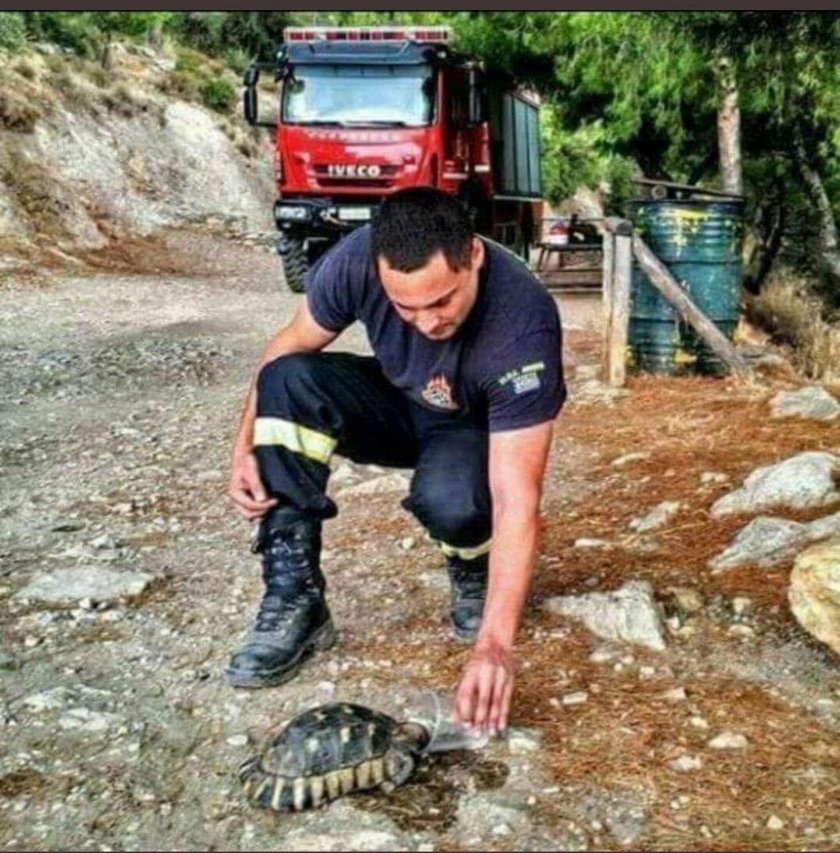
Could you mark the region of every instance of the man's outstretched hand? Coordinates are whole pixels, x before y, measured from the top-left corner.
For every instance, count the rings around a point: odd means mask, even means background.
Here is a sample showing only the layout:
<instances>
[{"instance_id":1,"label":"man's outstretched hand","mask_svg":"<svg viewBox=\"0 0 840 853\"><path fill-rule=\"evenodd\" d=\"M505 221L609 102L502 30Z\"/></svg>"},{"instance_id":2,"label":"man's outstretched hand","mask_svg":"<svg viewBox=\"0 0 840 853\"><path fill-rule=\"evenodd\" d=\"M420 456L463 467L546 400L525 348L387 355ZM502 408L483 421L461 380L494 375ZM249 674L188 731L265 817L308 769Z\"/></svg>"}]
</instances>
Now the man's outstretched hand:
<instances>
[{"instance_id":1,"label":"man's outstretched hand","mask_svg":"<svg viewBox=\"0 0 840 853\"><path fill-rule=\"evenodd\" d=\"M235 455L231 468L231 475L228 494L237 510L250 521L260 518L273 507L277 504L277 499L269 497L261 480L256 459L252 452Z\"/></svg>"},{"instance_id":2,"label":"man's outstretched hand","mask_svg":"<svg viewBox=\"0 0 840 853\"><path fill-rule=\"evenodd\" d=\"M514 659L511 650L497 643L490 642L477 645L466 665L456 692L455 701L455 711L459 721L470 726L477 731L493 735L504 730L507 726L514 683Z\"/></svg>"}]
</instances>

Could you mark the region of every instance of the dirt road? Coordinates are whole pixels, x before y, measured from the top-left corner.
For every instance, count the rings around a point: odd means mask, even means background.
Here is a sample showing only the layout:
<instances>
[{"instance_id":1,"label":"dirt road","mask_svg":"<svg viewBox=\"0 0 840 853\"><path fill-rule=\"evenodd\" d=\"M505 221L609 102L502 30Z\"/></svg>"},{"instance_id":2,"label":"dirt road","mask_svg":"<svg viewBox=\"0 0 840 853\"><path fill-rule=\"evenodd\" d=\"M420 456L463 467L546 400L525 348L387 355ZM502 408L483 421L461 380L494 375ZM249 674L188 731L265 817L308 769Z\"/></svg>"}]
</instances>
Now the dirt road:
<instances>
[{"instance_id":1,"label":"dirt road","mask_svg":"<svg viewBox=\"0 0 840 853\"><path fill-rule=\"evenodd\" d=\"M671 483L693 493L704 465L737 477L762 458L762 448L749 446L737 459L689 450L684 429L711 386L638 383L617 397L588 382L596 358L593 308L577 302L565 309L574 400L555 442L545 500L546 537L534 605L550 594L611 589L632 578L651 578L658 592L686 582L702 587L694 631L670 640L667 652L607 647L583 629L533 607L523 631L521 687L514 720L517 735L478 754L453 755L423 767L409 786L389 796L359 796L312 814L278 819L247 807L235 778L236 766L283 721L314 702L348 698L396 711L421 688L449 691L468 652L450 641L446 627L447 589L441 557L398 503L405 484L390 472L338 461L330 486L343 511L326 526L324 563L340 644L311 662L299 679L278 689L234 692L221 673L251 618L261 590L254 558L247 553L248 529L225 504L228 450L246 383L263 342L300 300L280 286L275 258L260 246L238 244L210 234L178 232L149 247L138 246L96 271L54 274L46 282L6 280L0 295L0 476L0 555L2 578L0 841L5 849L579 849L641 845L659 849L758 844L832 848L840 842L837 818L828 807L837 790L840 750L836 738L840 684L835 665L784 617L782 583L755 578L701 582L695 568L706 553L678 530L655 545L634 538L623 557L572 548L576 538L618 529ZM35 576L79 568L152 578L141 595L103 604L84 596L68 606L47 606L20 596ZM658 470L611 468L614 458L640 448L645 432L637 412L648 411L648 429L677 413L682 467L669 466L664 442ZM667 764L683 754L700 754L710 735L733 728L743 731L750 747L719 752L680 773ZM727 415L759 402L761 393L718 387ZM816 429L788 443L831 448L837 439ZM365 352L362 332L354 328L336 346ZM733 621L732 597L750 595L749 615ZM782 734L799 750L773 768Z\"/></svg>"}]
</instances>

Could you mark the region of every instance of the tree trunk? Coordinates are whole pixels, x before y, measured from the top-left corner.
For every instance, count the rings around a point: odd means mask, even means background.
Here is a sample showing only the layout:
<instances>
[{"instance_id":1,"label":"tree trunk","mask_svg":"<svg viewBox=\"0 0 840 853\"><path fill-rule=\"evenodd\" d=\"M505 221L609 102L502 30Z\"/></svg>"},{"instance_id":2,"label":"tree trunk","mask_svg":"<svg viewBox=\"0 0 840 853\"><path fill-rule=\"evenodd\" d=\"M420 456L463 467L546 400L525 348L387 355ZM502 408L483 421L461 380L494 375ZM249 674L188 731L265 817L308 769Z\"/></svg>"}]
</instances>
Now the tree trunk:
<instances>
[{"instance_id":1,"label":"tree trunk","mask_svg":"<svg viewBox=\"0 0 840 853\"><path fill-rule=\"evenodd\" d=\"M111 71L113 68L112 43L111 34L106 34L101 53L100 62L102 68L106 71Z\"/></svg>"},{"instance_id":2,"label":"tree trunk","mask_svg":"<svg viewBox=\"0 0 840 853\"><path fill-rule=\"evenodd\" d=\"M794 136L794 154L797 166L805 184L808 193L818 213L820 222L819 231L819 240L820 254L828 272L836 285L840 285L840 243L833 211L819 174L809 161L804 142L801 127L797 126Z\"/></svg>"},{"instance_id":3,"label":"tree trunk","mask_svg":"<svg viewBox=\"0 0 840 853\"><path fill-rule=\"evenodd\" d=\"M745 265L743 284L745 291L758 296L780 249L785 225L784 207L785 197L784 181L780 178L775 181L773 194L757 206L752 225L752 231L757 237L756 242Z\"/></svg>"},{"instance_id":4,"label":"tree trunk","mask_svg":"<svg viewBox=\"0 0 840 853\"><path fill-rule=\"evenodd\" d=\"M151 25L147 34L148 43L154 50L161 50L163 46L163 24L161 20L155 19Z\"/></svg>"},{"instance_id":5,"label":"tree trunk","mask_svg":"<svg viewBox=\"0 0 840 853\"><path fill-rule=\"evenodd\" d=\"M735 71L731 58L721 55L716 62L716 72L719 97L717 119L718 141L722 190L735 195L743 195L743 184L741 158L741 141L739 93Z\"/></svg>"}]
</instances>

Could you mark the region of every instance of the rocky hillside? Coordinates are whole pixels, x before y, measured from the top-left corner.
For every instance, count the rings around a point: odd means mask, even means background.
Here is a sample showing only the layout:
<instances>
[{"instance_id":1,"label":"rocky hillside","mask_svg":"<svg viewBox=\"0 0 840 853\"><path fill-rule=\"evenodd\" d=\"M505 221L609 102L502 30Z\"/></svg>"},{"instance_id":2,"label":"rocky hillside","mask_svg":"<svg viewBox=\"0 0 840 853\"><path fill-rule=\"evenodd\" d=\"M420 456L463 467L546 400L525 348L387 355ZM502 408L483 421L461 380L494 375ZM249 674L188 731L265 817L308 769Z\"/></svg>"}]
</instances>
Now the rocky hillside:
<instances>
[{"instance_id":1,"label":"rocky hillside","mask_svg":"<svg viewBox=\"0 0 840 853\"><path fill-rule=\"evenodd\" d=\"M231 101L236 89L234 72L195 54L188 61L147 47L114 45L110 69L40 44L28 54L9 61L0 74L0 251L4 268L19 266L21 258L35 259L103 248L116 237L151 234L159 228L219 216L248 230L269 227L272 195L271 143L265 130L258 134L244 124ZM220 81L222 99L214 98L213 81Z\"/></svg>"}]
</instances>

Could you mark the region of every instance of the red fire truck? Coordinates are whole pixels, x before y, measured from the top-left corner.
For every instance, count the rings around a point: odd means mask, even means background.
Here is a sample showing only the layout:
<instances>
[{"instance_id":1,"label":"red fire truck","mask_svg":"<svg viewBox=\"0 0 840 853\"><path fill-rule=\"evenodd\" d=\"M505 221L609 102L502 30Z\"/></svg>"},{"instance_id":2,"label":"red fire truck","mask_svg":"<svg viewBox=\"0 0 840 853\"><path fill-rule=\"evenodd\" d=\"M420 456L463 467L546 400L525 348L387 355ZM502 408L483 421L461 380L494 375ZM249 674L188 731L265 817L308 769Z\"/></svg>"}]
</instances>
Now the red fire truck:
<instances>
[{"instance_id":1,"label":"red fire truck","mask_svg":"<svg viewBox=\"0 0 840 853\"><path fill-rule=\"evenodd\" d=\"M431 185L458 196L472 213L477 231L525 255L541 212L538 104L534 97L485 72L478 61L456 53L450 46L451 31L446 27L363 28L288 27L275 62L251 64L244 76L244 113L249 124L276 128L276 175L278 198L274 206L278 249L289 288L300 293L309 264L346 233L371 219L384 195L408 186ZM258 118L257 87L261 70L273 72L279 88L279 113L269 122Z\"/></svg>"}]
</instances>

